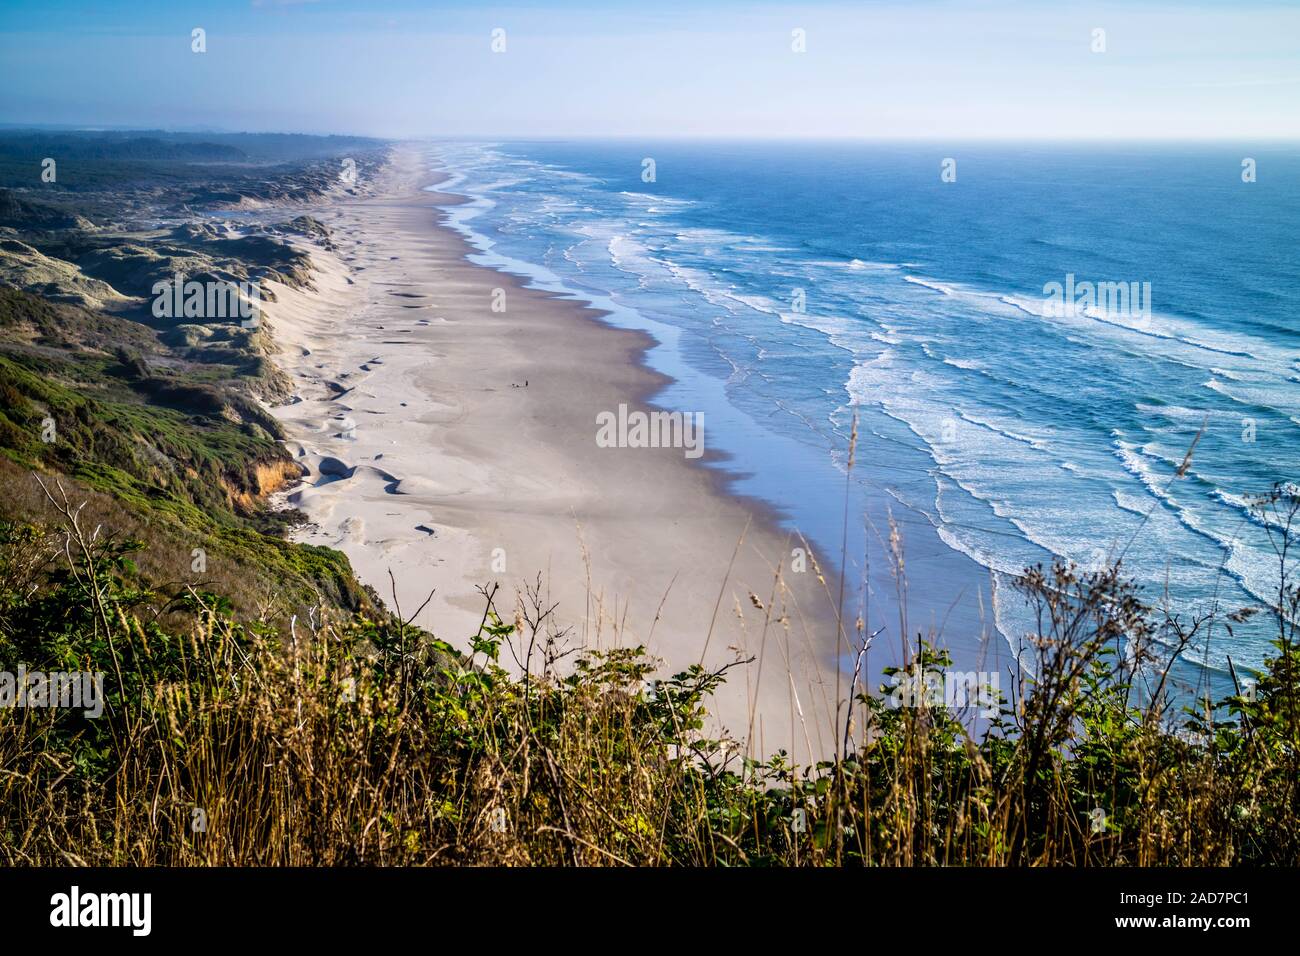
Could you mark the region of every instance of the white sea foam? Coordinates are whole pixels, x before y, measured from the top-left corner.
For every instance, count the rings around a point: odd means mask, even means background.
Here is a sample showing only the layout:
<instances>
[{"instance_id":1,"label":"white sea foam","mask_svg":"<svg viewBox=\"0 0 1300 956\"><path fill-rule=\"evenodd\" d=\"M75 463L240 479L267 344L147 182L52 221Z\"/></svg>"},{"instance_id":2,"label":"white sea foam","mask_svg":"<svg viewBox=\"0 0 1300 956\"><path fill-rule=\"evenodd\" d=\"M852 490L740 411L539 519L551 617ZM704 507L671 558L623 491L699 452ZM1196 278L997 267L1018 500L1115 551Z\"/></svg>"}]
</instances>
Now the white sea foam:
<instances>
[{"instance_id":1,"label":"white sea foam","mask_svg":"<svg viewBox=\"0 0 1300 956\"><path fill-rule=\"evenodd\" d=\"M1114 421L1134 410L1148 420L1136 426L1166 441L1203 419L1230 423L1235 415L1207 396L1205 410L1186 394L1171 394L1186 404L1136 403L1116 384L1117 409L1088 412L1048 434L1016 414L1018 403L1060 399L1061 388L1040 387L1032 375L1052 375L1050 346L1065 342L1078 349L1098 350L1097 363L1166 362L1168 370L1198 369L1207 388L1229 401L1283 409L1300 426L1300 366L1293 354L1239 329L1210 329L1205 323L1157 312L1149 321L1122 320L1097 312L1055 319L1038 296L984 290L907 271L917 264L807 258L778 239L702 227L674 217L691 203L652 193L586 194L560 170L539 168L534 175L567 179L548 200L540 189L512 219L525 236L535 227L554 237L554 254L595 276L601 251L606 263L663 302L708 303L684 309L681 324L722 328L742 334L760 362L779 363L791 343L768 339L766 329L816 345L791 325L820 332L829 346L850 352L856 359L844 388L849 408L886 415L876 435L929 450L935 465L934 521L944 542L999 574L1014 574L1023 560L1047 550L1077 560L1084 545L1143 525L1127 567L1157 573L1168 563L1172 580L1203 590L1202 575L1226 555L1228 573L1254 594L1262 587L1259 541L1233 543L1224 528L1245 514L1237 497L1188 479L1167 487L1177 462L1155 444L1145 446L1119 431L1113 444L1089 440L1097 423ZM749 374L748 362L726 352L729 336L715 336L709 344L737 375ZM1032 335L1012 332L1027 316L1045 324L1043 349L1027 351ZM809 289L809 312L795 312L781 287ZM485 169L475 175L507 192L519 187ZM816 383L827 396L844 396L835 382ZM561 229L592 240L566 245ZM918 497L914 475L906 482L906 497ZM917 348L935 360L917 367ZM926 500L907 502L929 516ZM807 409L791 407L795 417L806 418ZM1001 627L1004 601L994 609ZM826 423L810 419L814 432ZM763 316L780 318L764 327Z\"/></svg>"},{"instance_id":2,"label":"white sea foam","mask_svg":"<svg viewBox=\"0 0 1300 956\"><path fill-rule=\"evenodd\" d=\"M1248 335L1209 329L1192 321L1161 314L1148 318L1141 316L1118 316L1096 308L1081 310L1072 315L1058 316L1053 313L1054 306L1047 298L979 290L957 283L945 282L914 275L905 275L903 280L943 295L958 298L987 307L990 299L1035 318L1074 325L1089 322L1110 327L1128 334L1175 342L1198 350L1259 362L1283 363L1294 360L1288 352Z\"/></svg>"}]
</instances>

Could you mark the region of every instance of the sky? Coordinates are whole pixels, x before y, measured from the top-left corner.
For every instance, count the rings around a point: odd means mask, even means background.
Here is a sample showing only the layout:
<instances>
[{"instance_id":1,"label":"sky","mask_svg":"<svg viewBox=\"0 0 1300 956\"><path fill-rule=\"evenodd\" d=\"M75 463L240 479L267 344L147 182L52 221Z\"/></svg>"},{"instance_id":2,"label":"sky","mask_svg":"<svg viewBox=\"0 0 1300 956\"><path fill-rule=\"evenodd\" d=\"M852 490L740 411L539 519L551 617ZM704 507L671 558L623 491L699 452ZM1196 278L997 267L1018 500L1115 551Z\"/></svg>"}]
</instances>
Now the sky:
<instances>
[{"instance_id":1,"label":"sky","mask_svg":"<svg viewBox=\"0 0 1300 956\"><path fill-rule=\"evenodd\" d=\"M921 139L1264 140L1300 138L1300 0L1087 3L1046 0L903 0L789 4L724 0L616 0L499 5L405 0L140 0L112 2L0 0L0 123L346 133L396 137L547 137L580 136ZM193 30L204 30L206 52L193 52Z\"/></svg>"}]
</instances>

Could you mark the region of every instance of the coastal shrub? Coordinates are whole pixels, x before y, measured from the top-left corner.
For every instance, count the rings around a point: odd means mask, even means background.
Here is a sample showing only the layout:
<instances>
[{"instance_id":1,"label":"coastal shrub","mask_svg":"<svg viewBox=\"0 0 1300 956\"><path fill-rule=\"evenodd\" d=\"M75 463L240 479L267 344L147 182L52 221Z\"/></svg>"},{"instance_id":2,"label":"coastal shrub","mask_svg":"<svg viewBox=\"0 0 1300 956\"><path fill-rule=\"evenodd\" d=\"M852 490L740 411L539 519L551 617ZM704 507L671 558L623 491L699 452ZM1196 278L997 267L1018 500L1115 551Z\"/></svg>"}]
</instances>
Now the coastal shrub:
<instances>
[{"instance_id":1,"label":"coastal shrub","mask_svg":"<svg viewBox=\"0 0 1300 956\"><path fill-rule=\"evenodd\" d=\"M1284 574L1278 600L1276 654L1227 700L1179 705L1164 690L1179 645L1158 642L1196 629L1155 612L1116 568L1087 575L1065 564L1027 570L1018 585L1040 621L1022 674L978 732L958 709L922 698L899 702L888 686L857 693L838 757L796 767L782 751L762 759L704 731L710 698L740 661L712 672L697 666L648 686L657 664L640 647L568 653L536 586L502 609L498 590L484 588L482 624L464 652L386 612L356 614L322 605L282 626L241 617L217 592L152 582L139 571L140 541L95 535L69 505L56 523L0 523L0 661L37 667L104 671L107 709L97 721L72 710L0 709L0 859L10 865L446 865L1296 865L1300 771L1300 668L1295 631L1300 594ZM903 670L944 669L951 663L943 650L921 638ZM1263 504L1293 517L1300 501L1280 488ZM516 678L500 664L504 653L524 664Z\"/></svg>"}]
</instances>

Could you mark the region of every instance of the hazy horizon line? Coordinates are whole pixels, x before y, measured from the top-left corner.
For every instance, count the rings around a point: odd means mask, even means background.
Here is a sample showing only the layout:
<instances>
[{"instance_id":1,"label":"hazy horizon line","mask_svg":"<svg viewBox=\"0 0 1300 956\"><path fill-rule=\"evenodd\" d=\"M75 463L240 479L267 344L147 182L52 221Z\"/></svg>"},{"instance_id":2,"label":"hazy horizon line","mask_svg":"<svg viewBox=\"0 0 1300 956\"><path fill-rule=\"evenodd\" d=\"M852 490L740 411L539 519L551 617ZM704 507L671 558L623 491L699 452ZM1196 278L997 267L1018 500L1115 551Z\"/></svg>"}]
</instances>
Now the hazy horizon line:
<instances>
[{"instance_id":1,"label":"hazy horizon line","mask_svg":"<svg viewBox=\"0 0 1300 956\"><path fill-rule=\"evenodd\" d=\"M0 130L11 132L28 130L43 132L155 132L197 135L291 135L365 138L387 143L508 141L513 142L645 140L697 142L776 143L799 142L916 143L1097 144L1213 144L1300 145L1300 136L1279 136L1275 134L1253 136L1076 136L972 135L942 136L727 133L715 134L647 132L629 133L556 132L546 134L497 132L437 133L395 136L370 132L276 128L272 129L244 129L220 127L199 128L153 124L33 123L0 121Z\"/></svg>"}]
</instances>

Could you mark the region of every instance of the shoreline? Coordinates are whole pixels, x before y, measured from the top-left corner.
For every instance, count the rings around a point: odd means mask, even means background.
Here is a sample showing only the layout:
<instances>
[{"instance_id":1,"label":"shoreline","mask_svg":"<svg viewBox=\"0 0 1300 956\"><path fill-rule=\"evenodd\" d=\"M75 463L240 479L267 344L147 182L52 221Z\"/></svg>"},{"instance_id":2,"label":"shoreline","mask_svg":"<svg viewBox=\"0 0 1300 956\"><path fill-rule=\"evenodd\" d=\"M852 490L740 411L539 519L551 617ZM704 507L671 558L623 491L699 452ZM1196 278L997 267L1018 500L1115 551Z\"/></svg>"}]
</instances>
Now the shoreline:
<instances>
[{"instance_id":1,"label":"shoreline","mask_svg":"<svg viewBox=\"0 0 1300 956\"><path fill-rule=\"evenodd\" d=\"M812 428L798 436L760 424L761 415L736 405L721 377L705 372L688 358L688 350L699 347L699 332L646 310L633 293L619 300L607 282L586 282L582 265L575 275L559 265L547 265L547 252L505 252L499 248L490 228L477 225L479 214L489 222L496 200L475 190L473 175L452 171L448 183L459 194L447 222L472 247L472 263L524 278L536 288L591 307L604 324L649 335L655 344L644 352L641 363L660 375L664 385L655 397L668 408L705 408L714 424L710 449L723 474L719 492L751 502L781 527L801 536L811 553L824 557L821 569L833 582L844 576L843 620L854 621L859 637L884 635L864 658L863 687L877 689L886 666L901 666L913 656L919 639L949 651L956 667L1002 672L1016 665L1020 619L1003 619L1008 586L968 548L950 539L927 507L906 501L892 491L893 472L927 475L936 463L930 458L900 463L889 452L893 438L864 425L865 440L856 443L857 470L844 468L850 437L850 401L836 436L834 412L829 435ZM839 659L844 674L857 667L851 652ZM869 467L885 451L885 475ZM725 334L747 334L722 322ZM830 337L833 348L853 351ZM908 441L893 450L911 450ZM854 375L846 370L846 390Z\"/></svg>"},{"instance_id":2,"label":"shoreline","mask_svg":"<svg viewBox=\"0 0 1300 956\"><path fill-rule=\"evenodd\" d=\"M835 607L825 578L790 572L792 548L804 546L769 504L730 493L724 458L713 452L691 461L680 448L597 448L596 414L630 408L655 411L652 397L672 381L646 364L653 336L603 322L606 311L527 286L527 278L468 261L477 251L446 220L463 197L435 191L440 177L423 149L401 144L367 197L338 199L312 212L333 231L336 252L312 249L315 292L282 289L266 313L281 351L275 360L293 380L297 401L273 410L291 438L285 444L307 471L302 483L277 496L311 519L293 539L343 550L360 579L406 616L434 593L414 622L465 649L486 606L475 587L501 586L495 603L503 619L527 622L556 605L543 627L569 631L560 644L591 649L648 645L663 678L702 661L710 670L751 655L754 663L733 670L711 705L710 733L725 728L758 757L783 749L802 759L834 751L832 726L838 687ZM523 672L503 648L501 665Z\"/></svg>"}]
</instances>

